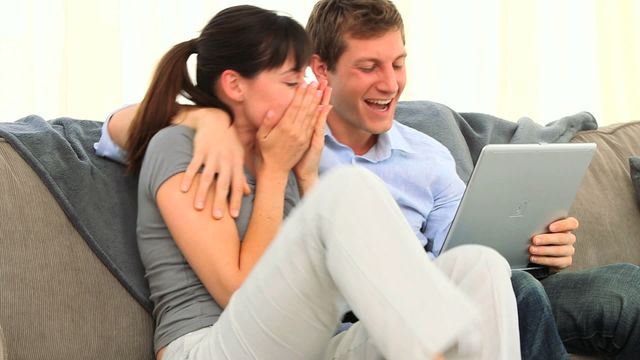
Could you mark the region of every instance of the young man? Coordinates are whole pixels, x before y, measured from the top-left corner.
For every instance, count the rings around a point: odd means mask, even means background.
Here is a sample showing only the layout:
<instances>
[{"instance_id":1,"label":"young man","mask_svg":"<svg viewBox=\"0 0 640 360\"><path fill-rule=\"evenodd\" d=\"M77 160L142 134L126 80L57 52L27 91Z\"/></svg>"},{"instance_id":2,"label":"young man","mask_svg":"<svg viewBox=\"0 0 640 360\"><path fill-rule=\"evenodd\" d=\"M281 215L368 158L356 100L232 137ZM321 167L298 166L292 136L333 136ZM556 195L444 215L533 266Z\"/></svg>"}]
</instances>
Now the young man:
<instances>
[{"instance_id":1,"label":"young man","mask_svg":"<svg viewBox=\"0 0 640 360\"><path fill-rule=\"evenodd\" d=\"M406 82L403 19L389 0L321 0L315 6L307 24L307 30L314 44L312 68L318 79L326 79L333 90L332 101L333 109L329 115L321 171L342 163L356 163L371 170L386 182L418 237L432 254L437 256L465 187L455 173L455 167L450 154L432 139L393 120L395 108ZM523 358L559 359L568 357L565 347L575 353L595 353L622 358L636 357L640 352L640 274L636 265L622 264L574 273L557 273L540 282L526 272L513 272L512 279L518 303ZM571 233L579 226L576 219L568 218L550 225L551 233L534 237L530 249L532 262L548 266L556 272L571 265L575 236Z\"/></svg>"},{"instance_id":2,"label":"young man","mask_svg":"<svg viewBox=\"0 0 640 360\"><path fill-rule=\"evenodd\" d=\"M354 163L370 169L385 181L417 236L431 257L437 257L464 190L464 184L456 174L454 160L446 148L433 139L394 121L394 111L406 82L404 32L401 16L389 0L321 0L316 4L307 24L307 29L313 41L316 53L312 61L312 68L318 79L327 81L333 89L332 103L320 172L339 164ZM518 303L522 357L526 359L568 359L566 348L573 353L597 354L630 358L640 352L640 272L636 266L622 264L574 273L556 273L541 281L524 272L513 272L512 280ZM550 225L551 233L536 236L530 249L532 262L549 266L556 272L571 265L575 237L572 233L578 226L577 219L569 218ZM132 116L120 112L113 119L114 139L123 138Z\"/></svg>"}]
</instances>

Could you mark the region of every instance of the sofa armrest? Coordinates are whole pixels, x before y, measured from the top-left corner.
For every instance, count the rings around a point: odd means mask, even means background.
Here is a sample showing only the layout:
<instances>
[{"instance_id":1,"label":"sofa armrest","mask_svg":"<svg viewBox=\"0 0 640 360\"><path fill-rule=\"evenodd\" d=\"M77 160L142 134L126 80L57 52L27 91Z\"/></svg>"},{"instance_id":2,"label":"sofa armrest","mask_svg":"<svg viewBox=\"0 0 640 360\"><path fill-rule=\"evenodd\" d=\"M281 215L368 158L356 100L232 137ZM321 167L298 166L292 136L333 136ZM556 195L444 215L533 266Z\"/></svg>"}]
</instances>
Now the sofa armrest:
<instances>
[{"instance_id":1,"label":"sofa armrest","mask_svg":"<svg viewBox=\"0 0 640 360\"><path fill-rule=\"evenodd\" d=\"M2 324L0 324L0 360L8 360L8 356L6 353L6 342L2 328Z\"/></svg>"},{"instance_id":2,"label":"sofa armrest","mask_svg":"<svg viewBox=\"0 0 640 360\"><path fill-rule=\"evenodd\" d=\"M0 137L0 320L5 336L4 352L16 359L26 360L43 359L153 359L153 322L151 316L129 294L90 249L36 174L10 145Z\"/></svg>"}]
</instances>

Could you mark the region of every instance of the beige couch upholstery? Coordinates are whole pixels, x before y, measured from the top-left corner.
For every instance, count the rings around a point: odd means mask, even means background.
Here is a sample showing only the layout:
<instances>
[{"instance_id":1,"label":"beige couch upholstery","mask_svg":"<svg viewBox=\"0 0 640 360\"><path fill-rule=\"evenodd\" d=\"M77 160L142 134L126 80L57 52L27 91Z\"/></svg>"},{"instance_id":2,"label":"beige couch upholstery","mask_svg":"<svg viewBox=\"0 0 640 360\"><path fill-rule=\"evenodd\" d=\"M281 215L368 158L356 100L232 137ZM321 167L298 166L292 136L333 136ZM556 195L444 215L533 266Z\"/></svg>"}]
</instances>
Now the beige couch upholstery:
<instances>
[{"instance_id":1,"label":"beige couch upholstery","mask_svg":"<svg viewBox=\"0 0 640 360\"><path fill-rule=\"evenodd\" d=\"M10 360L50 359L152 359L152 320L148 313L133 299L88 247L38 177L6 141L0 139L0 250L0 324L5 335L5 350Z\"/></svg>"},{"instance_id":2,"label":"beige couch upholstery","mask_svg":"<svg viewBox=\"0 0 640 360\"><path fill-rule=\"evenodd\" d=\"M582 183L571 211L582 223L576 234L578 239L573 270L619 262L626 262L640 264L640 209L636 201L635 192L630 177L629 156L640 155L640 123L638 121L604 127L598 130L581 132L571 142L593 142L597 144L598 150Z\"/></svg>"},{"instance_id":3,"label":"beige couch upholstery","mask_svg":"<svg viewBox=\"0 0 640 360\"><path fill-rule=\"evenodd\" d=\"M0 360L65 359L152 359L152 320L149 314L134 300L91 251L73 227L48 191L36 175L6 141L0 140ZM597 142L599 147L573 208L573 214L582 220L574 269L623 261L640 264L640 210L635 202L629 176L628 156L640 154L640 121L581 133L573 140L577 142Z\"/></svg>"}]
</instances>

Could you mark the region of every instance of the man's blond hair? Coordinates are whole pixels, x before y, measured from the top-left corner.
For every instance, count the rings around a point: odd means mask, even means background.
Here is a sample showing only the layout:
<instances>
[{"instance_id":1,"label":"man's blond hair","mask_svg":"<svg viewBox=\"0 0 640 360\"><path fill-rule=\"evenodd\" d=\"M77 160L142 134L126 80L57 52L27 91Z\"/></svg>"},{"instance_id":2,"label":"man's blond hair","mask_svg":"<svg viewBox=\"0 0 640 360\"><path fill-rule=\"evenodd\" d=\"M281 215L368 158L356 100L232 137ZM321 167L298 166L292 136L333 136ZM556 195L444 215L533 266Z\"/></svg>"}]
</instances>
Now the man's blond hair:
<instances>
[{"instance_id":1,"label":"man's blond hair","mask_svg":"<svg viewBox=\"0 0 640 360\"><path fill-rule=\"evenodd\" d=\"M401 31L404 43L404 28L401 16L394 4L388 0L320 0L315 5L308 20L306 28L307 32L311 38L314 52L326 63L329 71L334 70L338 60L347 47L344 39L346 35L361 39L373 38L381 36L390 31Z\"/></svg>"}]
</instances>

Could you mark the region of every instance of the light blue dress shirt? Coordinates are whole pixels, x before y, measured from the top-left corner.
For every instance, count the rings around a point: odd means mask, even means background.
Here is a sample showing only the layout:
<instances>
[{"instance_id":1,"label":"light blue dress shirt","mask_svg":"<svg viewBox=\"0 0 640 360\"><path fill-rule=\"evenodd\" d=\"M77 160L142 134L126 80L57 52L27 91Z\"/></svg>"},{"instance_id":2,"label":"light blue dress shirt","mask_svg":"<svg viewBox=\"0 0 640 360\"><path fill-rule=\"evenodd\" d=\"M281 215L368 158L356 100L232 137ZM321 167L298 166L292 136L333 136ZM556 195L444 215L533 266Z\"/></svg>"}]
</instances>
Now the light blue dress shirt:
<instances>
[{"instance_id":1,"label":"light blue dress shirt","mask_svg":"<svg viewBox=\"0 0 640 360\"><path fill-rule=\"evenodd\" d=\"M325 145L320 164L320 174L335 166L342 164L351 164L365 167L381 178L385 183L420 241L432 257L438 256L465 189L465 184L457 175L454 159L448 149L436 140L421 132L394 121L391 130L378 136L378 141L367 153L361 156L355 155L351 149L337 141L328 127L326 128Z\"/></svg>"},{"instance_id":2,"label":"light blue dress shirt","mask_svg":"<svg viewBox=\"0 0 640 360\"><path fill-rule=\"evenodd\" d=\"M118 109L113 112L107 116L105 120L101 129L101 136L98 142L94 143L94 148L97 155L101 156L120 163L124 165L126 164L126 159L127 155L126 151L119 147L112 139L108 131L108 124L110 120L114 113L120 110L125 108L126 106Z\"/></svg>"},{"instance_id":3,"label":"light blue dress shirt","mask_svg":"<svg viewBox=\"0 0 640 360\"><path fill-rule=\"evenodd\" d=\"M439 254L465 188L465 183L457 176L454 159L447 148L434 139L418 131L394 121L392 128L386 133L379 135L377 143L364 155L358 156L348 147L338 142L333 136L330 129L326 126L325 144L320 165L320 174L337 165L348 164L365 167L377 175L387 184L390 191L422 245L426 248L432 258ZM114 143L107 131L109 116L104 123L100 140L94 146L98 155L106 157L124 164L126 160L126 152Z\"/></svg>"}]
</instances>

